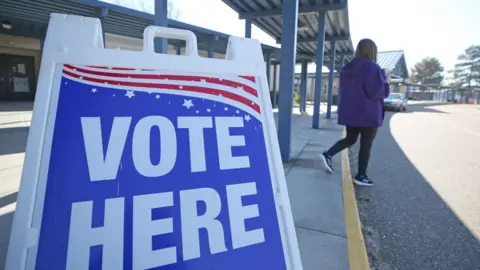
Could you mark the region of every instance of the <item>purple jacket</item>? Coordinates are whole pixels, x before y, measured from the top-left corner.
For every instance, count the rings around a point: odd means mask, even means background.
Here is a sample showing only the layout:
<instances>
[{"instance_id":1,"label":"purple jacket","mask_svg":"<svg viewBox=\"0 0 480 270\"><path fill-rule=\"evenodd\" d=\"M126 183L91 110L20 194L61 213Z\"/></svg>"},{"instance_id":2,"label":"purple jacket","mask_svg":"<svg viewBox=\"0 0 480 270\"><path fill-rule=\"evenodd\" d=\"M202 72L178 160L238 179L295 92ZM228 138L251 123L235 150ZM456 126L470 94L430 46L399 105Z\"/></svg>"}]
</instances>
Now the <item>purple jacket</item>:
<instances>
[{"instance_id":1,"label":"purple jacket","mask_svg":"<svg viewBox=\"0 0 480 270\"><path fill-rule=\"evenodd\" d=\"M370 60L362 58L354 58L351 62L344 66L341 72L340 81L340 86L341 92L338 110L338 124L353 127L380 127L383 123L383 99L390 94L390 89L383 71L378 64Z\"/></svg>"}]
</instances>

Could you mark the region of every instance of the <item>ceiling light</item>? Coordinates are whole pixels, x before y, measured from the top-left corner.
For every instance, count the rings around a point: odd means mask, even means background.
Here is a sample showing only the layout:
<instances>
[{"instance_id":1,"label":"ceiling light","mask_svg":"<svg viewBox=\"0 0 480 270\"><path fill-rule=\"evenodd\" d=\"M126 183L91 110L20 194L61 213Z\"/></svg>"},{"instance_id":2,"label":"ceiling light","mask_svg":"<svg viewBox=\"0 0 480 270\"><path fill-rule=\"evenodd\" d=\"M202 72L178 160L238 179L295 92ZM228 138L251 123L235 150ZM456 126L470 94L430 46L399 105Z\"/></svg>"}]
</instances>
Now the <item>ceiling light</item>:
<instances>
[{"instance_id":1,"label":"ceiling light","mask_svg":"<svg viewBox=\"0 0 480 270\"><path fill-rule=\"evenodd\" d=\"M12 27L12 25L7 21L2 21L2 27L7 30L10 30Z\"/></svg>"},{"instance_id":2,"label":"ceiling light","mask_svg":"<svg viewBox=\"0 0 480 270\"><path fill-rule=\"evenodd\" d=\"M310 29L306 26L302 26L304 27L299 27L298 30L300 32L305 32L309 30Z\"/></svg>"}]
</instances>

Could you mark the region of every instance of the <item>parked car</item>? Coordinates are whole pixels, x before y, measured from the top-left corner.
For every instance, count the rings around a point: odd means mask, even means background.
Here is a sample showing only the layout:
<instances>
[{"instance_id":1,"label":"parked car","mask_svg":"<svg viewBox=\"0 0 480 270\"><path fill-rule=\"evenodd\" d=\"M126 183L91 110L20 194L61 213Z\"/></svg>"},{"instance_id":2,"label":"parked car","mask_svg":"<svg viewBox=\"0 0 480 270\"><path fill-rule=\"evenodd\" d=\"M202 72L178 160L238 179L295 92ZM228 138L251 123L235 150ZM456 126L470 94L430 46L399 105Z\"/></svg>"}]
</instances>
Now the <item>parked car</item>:
<instances>
[{"instance_id":1,"label":"parked car","mask_svg":"<svg viewBox=\"0 0 480 270\"><path fill-rule=\"evenodd\" d=\"M408 99L401 93L394 92L396 93L391 93L388 97L384 99L384 106L386 110L405 111L407 107Z\"/></svg>"}]
</instances>

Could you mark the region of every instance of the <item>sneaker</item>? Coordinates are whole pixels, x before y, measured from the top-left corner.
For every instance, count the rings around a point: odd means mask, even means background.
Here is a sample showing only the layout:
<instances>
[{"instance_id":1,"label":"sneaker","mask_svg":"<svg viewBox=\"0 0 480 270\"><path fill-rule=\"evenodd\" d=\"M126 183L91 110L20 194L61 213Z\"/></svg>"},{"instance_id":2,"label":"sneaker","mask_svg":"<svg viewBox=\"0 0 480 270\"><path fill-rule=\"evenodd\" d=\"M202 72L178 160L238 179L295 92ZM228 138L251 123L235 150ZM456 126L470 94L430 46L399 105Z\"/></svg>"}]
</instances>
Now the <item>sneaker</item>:
<instances>
[{"instance_id":1,"label":"sneaker","mask_svg":"<svg viewBox=\"0 0 480 270\"><path fill-rule=\"evenodd\" d=\"M371 180L370 180L368 176L364 175L357 175L353 180L355 184L362 186L373 186L374 184L375 183Z\"/></svg>"},{"instance_id":2,"label":"sneaker","mask_svg":"<svg viewBox=\"0 0 480 270\"><path fill-rule=\"evenodd\" d=\"M332 173L334 172L332 164L332 160L330 155L325 152L320 155L321 159L321 164L326 171Z\"/></svg>"}]
</instances>

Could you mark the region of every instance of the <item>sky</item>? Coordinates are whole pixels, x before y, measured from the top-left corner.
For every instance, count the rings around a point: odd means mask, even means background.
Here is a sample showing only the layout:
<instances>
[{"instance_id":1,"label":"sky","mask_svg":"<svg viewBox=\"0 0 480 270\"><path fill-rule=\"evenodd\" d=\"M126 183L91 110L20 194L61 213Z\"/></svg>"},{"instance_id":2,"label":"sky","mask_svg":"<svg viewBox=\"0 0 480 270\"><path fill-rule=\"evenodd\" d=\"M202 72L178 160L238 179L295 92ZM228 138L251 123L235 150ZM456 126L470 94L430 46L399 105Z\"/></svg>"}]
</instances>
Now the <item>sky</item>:
<instances>
[{"instance_id":1,"label":"sky","mask_svg":"<svg viewBox=\"0 0 480 270\"><path fill-rule=\"evenodd\" d=\"M355 48L357 42L363 38L370 38L375 41L380 51L393 50L404 50L407 63L409 69L413 67L415 63L426 57L437 57L447 70L453 69L458 55L471 45L480 45L480 0L349 0L349 22L352 39ZM179 12L178 20L235 36L244 36L245 22L238 19L238 14L220 0L171 0L174 6ZM132 8L140 9L142 1L145 8L153 13L154 0L105 0L107 2L119 2ZM272 38L255 26L252 26L252 37L267 45L278 46Z\"/></svg>"}]
</instances>

